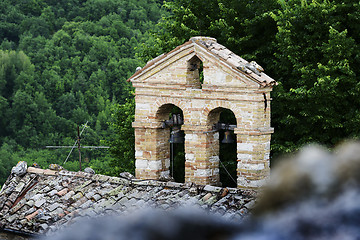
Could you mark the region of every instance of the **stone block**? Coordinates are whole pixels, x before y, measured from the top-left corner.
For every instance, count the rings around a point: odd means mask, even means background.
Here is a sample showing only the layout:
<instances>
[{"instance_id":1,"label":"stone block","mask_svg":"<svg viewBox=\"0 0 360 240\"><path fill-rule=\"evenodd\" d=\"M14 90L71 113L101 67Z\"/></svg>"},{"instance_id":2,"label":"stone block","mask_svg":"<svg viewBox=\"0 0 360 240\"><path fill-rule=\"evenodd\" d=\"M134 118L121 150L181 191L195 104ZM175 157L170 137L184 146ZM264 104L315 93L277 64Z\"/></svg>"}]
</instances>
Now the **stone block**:
<instances>
[{"instance_id":1,"label":"stone block","mask_svg":"<svg viewBox=\"0 0 360 240\"><path fill-rule=\"evenodd\" d=\"M252 180L250 181L244 178L238 178L237 183L239 188L248 189L254 189L259 188L265 185L267 181L267 178L265 178L257 180Z\"/></svg>"},{"instance_id":2,"label":"stone block","mask_svg":"<svg viewBox=\"0 0 360 240\"><path fill-rule=\"evenodd\" d=\"M240 151L253 151L253 144L251 143L238 143L237 146L237 150Z\"/></svg>"},{"instance_id":3,"label":"stone block","mask_svg":"<svg viewBox=\"0 0 360 240\"><path fill-rule=\"evenodd\" d=\"M210 158L209 156L209 160L211 163L215 163L219 162L220 158L219 160L219 156L211 156Z\"/></svg>"},{"instance_id":4,"label":"stone block","mask_svg":"<svg viewBox=\"0 0 360 240\"><path fill-rule=\"evenodd\" d=\"M195 159L195 155L192 153L185 153L185 157L186 161L193 162Z\"/></svg>"},{"instance_id":5,"label":"stone block","mask_svg":"<svg viewBox=\"0 0 360 240\"><path fill-rule=\"evenodd\" d=\"M135 157L142 157L143 155L143 151L137 150L135 152Z\"/></svg>"},{"instance_id":6,"label":"stone block","mask_svg":"<svg viewBox=\"0 0 360 240\"><path fill-rule=\"evenodd\" d=\"M144 169L148 168L148 162L150 161L146 160L138 159L135 161L135 167L138 169Z\"/></svg>"},{"instance_id":7,"label":"stone block","mask_svg":"<svg viewBox=\"0 0 360 240\"><path fill-rule=\"evenodd\" d=\"M238 163L238 167L239 169L252 170L264 170L265 168L264 164L244 164Z\"/></svg>"},{"instance_id":8,"label":"stone block","mask_svg":"<svg viewBox=\"0 0 360 240\"><path fill-rule=\"evenodd\" d=\"M166 159L164 160L165 162L165 168L167 168L167 170L170 166L170 159Z\"/></svg>"},{"instance_id":9,"label":"stone block","mask_svg":"<svg viewBox=\"0 0 360 240\"><path fill-rule=\"evenodd\" d=\"M197 169L195 172L195 177L207 177L212 175L212 173L211 169Z\"/></svg>"},{"instance_id":10,"label":"stone block","mask_svg":"<svg viewBox=\"0 0 360 240\"><path fill-rule=\"evenodd\" d=\"M136 109L139 110L150 110L151 108L150 104L148 103L137 103L136 105Z\"/></svg>"},{"instance_id":11,"label":"stone block","mask_svg":"<svg viewBox=\"0 0 360 240\"><path fill-rule=\"evenodd\" d=\"M162 161L160 160L156 160L158 161L150 161L148 162L148 166L150 170L158 170L162 169Z\"/></svg>"},{"instance_id":12,"label":"stone block","mask_svg":"<svg viewBox=\"0 0 360 240\"><path fill-rule=\"evenodd\" d=\"M252 154L248 154L238 153L237 155L237 159L243 161L248 161L252 160L253 155Z\"/></svg>"},{"instance_id":13,"label":"stone block","mask_svg":"<svg viewBox=\"0 0 360 240\"><path fill-rule=\"evenodd\" d=\"M185 136L185 141L188 142L186 141L198 142L199 140L198 135L196 134L187 133Z\"/></svg>"}]
</instances>

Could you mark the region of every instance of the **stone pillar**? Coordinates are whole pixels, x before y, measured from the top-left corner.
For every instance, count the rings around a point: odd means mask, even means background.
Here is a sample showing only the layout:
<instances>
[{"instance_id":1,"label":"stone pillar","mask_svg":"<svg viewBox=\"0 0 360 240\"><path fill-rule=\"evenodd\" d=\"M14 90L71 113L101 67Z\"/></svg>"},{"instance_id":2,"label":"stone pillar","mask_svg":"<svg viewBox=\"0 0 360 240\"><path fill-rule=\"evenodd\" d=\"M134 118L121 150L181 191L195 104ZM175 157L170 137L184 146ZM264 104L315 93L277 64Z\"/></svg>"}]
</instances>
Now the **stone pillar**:
<instances>
[{"instance_id":1,"label":"stone pillar","mask_svg":"<svg viewBox=\"0 0 360 240\"><path fill-rule=\"evenodd\" d=\"M196 127L187 126L183 126L185 133L185 182L192 182L197 184L206 185L219 185L219 159L218 155L219 147L219 135L217 132L213 133L206 133L206 128L198 126Z\"/></svg>"},{"instance_id":2,"label":"stone pillar","mask_svg":"<svg viewBox=\"0 0 360 240\"><path fill-rule=\"evenodd\" d=\"M135 129L135 157L136 159L135 164L136 170L135 172L136 178L143 179L158 179L162 176L169 175L170 157L170 144L169 142L170 130L168 129L144 127L138 126L139 124L134 123L133 126Z\"/></svg>"},{"instance_id":3,"label":"stone pillar","mask_svg":"<svg viewBox=\"0 0 360 240\"><path fill-rule=\"evenodd\" d=\"M235 134L237 134L237 157L238 161L237 168L237 184L239 188L258 188L263 186L269 176L270 172L270 142L271 134L273 130L269 128L267 131L253 130L255 131L240 131L239 129L235 129Z\"/></svg>"},{"instance_id":4,"label":"stone pillar","mask_svg":"<svg viewBox=\"0 0 360 240\"><path fill-rule=\"evenodd\" d=\"M219 147L220 149L219 140L219 132L213 132L205 134L207 135L207 158L209 162L209 169L211 170L210 183L208 184L217 186L220 184L220 180L219 163L220 162L219 157Z\"/></svg>"}]
</instances>

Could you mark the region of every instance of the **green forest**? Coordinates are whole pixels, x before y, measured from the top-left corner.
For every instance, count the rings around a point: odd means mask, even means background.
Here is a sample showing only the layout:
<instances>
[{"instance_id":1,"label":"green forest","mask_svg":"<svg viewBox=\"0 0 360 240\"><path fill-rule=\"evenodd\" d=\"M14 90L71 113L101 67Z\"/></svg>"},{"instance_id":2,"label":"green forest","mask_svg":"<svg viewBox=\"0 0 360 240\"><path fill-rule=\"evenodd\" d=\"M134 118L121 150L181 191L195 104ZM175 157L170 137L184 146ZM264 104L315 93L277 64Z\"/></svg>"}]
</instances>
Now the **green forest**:
<instances>
[{"instance_id":1,"label":"green forest","mask_svg":"<svg viewBox=\"0 0 360 240\"><path fill-rule=\"evenodd\" d=\"M133 163L133 155L121 150L123 144L133 145L128 139L129 135L124 139L125 143L119 138L118 133L134 135L130 129L123 130L117 123L122 120L121 116L129 117L130 123L133 110L130 105L128 110L122 105L133 98L131 85L125 80L134 73L137 66L143 66L144 62L137 56L135 48L149 39L149 29L155 30L159 20L166 11L161 8L161 2L153 0L64 0L60 1L44 0L1 0L0 5L0 115L0 184L5 181L12 167L19 161L27 161L29 166L35 162L45 169L52 163L63 165L67 170L79 171L78 150L73 151L66 163L64 163L70 149L45 149L44 146L72 146L77 138L77 126L84 130L81 136L81 144L89 146L111 146L110 150L104 149L82 149L83 167L91 167L98 173L114 175L126 170L131 172ZM116 115L120 110L122 115L117 119ZM120 162L114 159L125 159Z\"/></svg>"},{"instance_id":2,"label":"green forest","mask_svg":"<svg viewBox=\"0 0 360 240\"><path fill-rule=\"evenodd\" d=\"M360 21L359 2L352 0L256 0L250 1L228 0L72 0L1 0L0 8L0 185L5 181L12 167L19 161L27 161L29 166L35 162L45 169L51 163L57 163L72 171L78 171L78 154L75 150L64 165L69 149L44 149L47 145L72 146L76 140L78 127L84 130L80 140L82 145L97 146L101 145L110 146L110 149L82 149L83 167L90 167L100 174L117 175L123 171L134 172L134 133L131 127L134 113L134 102L133 89L126 79L132 75L138 66L143 67L147 61L178 46L194 36L210 36L216 38L218 42L249 61L254 60L264 68L266 73L278 82L272 93L272 125L275 129L272 139L272 160L282 154L294 152L305 144L315 142L331 148L345 139L357 139L360 135L360 67Z\"/></svg>"}]
</instances>

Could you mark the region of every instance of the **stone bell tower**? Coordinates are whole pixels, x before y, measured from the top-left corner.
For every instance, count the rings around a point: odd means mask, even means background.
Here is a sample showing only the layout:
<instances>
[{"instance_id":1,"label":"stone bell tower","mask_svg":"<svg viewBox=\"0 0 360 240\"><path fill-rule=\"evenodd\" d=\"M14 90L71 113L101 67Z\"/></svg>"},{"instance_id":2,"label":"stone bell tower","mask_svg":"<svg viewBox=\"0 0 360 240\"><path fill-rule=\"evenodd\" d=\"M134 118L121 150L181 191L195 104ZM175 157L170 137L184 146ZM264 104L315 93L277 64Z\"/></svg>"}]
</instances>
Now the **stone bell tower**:
<instances>
[{"instance_id":1,"label":"stone bell tower","mask_svg":"<svg viewBox=\"0 0 360 240\"><path fill-rule=\"evenodd\" d=\"M237 187L242 188L256 188L262 186L269 174L270 139L274 129L270 127L270 93L276 82L264 73L264 69L255 62L248 62L217 42L215 38L203 37L193 37L187 42L168 53L161 55L147 63L144 67L129 78L135 88L136 101L135 120L132 125L135 129L135 137L136 177L142 179L158 179L162 176L169 175L170 157L169 128L165 127L164 122L169 119L170 110L175 106L181 109L183 117L181 127L185 135L185 182L215 185L219 184L219 134L216 130L221 112L225 110L233 111L237 124L231 127L237 138Z\"/></svg>"}]
</instances>

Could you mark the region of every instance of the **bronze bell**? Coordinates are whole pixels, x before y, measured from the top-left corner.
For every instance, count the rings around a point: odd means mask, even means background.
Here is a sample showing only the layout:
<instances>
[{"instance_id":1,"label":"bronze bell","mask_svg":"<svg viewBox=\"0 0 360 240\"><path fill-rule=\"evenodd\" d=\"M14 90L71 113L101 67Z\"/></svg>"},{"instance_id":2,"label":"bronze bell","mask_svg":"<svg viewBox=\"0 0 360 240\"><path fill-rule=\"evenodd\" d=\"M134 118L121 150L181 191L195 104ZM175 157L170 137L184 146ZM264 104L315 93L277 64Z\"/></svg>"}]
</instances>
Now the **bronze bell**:
<instances>
[{"instance_id":1,"label":"bronze bell","mask_svg":"<svg viewBox=\"0 0 360 240\"><path fill-rule=\"evenodd\" d=\"M234 143L234 141L231 136L231 132L227 130L226 132L225 130L224 137L224 138L221 143L230 144L230 143Z\"/></svg>"},{"instance_id":2,"label":"bronze bell","mask_svg":"<svg viewBox=\"0 0 360 240\"><path fill-rule=\"evenodd\" d=\"M173 130L172 132L171 130L171 133L169 141L171 143L184 143L184 135L182 131L178 127L174 127Z\"/></svg>"}]
</instances>

